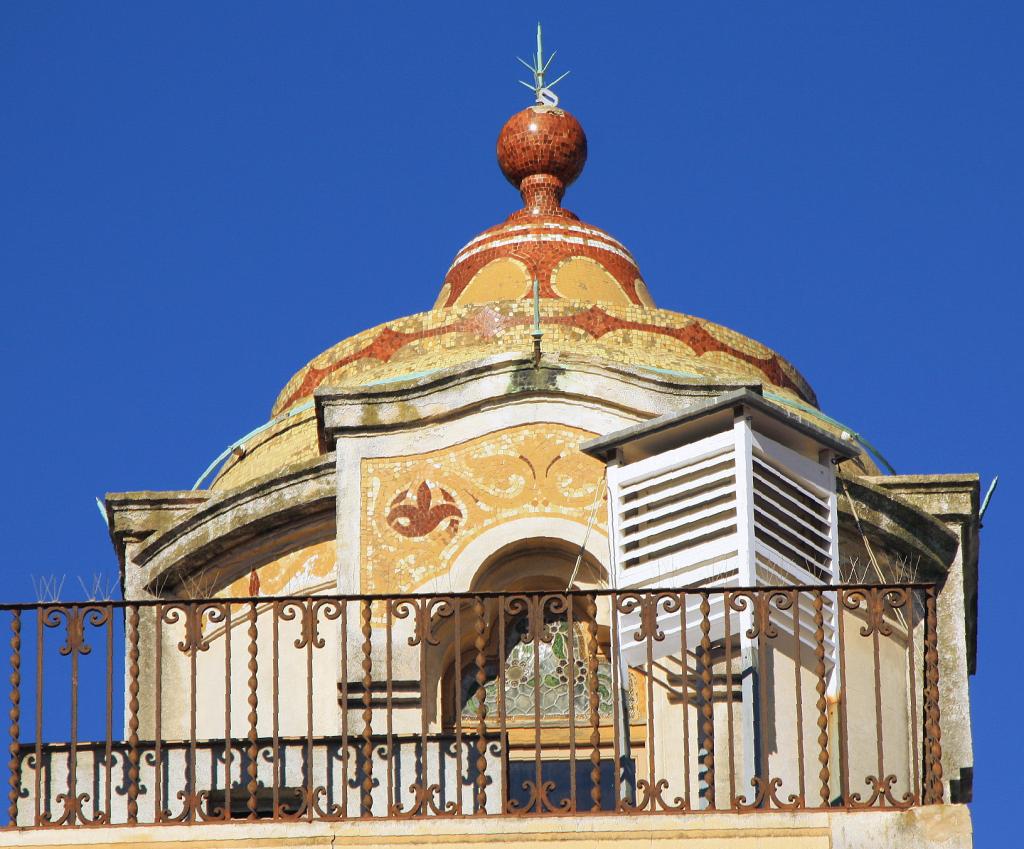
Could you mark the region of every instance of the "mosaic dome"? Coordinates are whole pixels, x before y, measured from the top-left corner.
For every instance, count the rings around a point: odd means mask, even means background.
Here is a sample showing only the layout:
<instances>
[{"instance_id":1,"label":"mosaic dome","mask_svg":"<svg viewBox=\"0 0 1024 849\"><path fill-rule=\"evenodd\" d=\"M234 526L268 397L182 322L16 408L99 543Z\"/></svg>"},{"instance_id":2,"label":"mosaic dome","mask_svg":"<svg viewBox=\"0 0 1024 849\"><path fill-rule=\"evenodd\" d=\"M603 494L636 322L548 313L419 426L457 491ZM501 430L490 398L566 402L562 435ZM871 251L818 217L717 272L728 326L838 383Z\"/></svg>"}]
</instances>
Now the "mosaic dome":
<instances>
[{"instance_id":1,"label":"mosaic dome","mask_svg":"<svg viewBox=\"0 0 1024 849\"><path fill-rule=\"evenodd\" d=\"M408 379L499 354L531 354L534 313L533 280L537 281L544 351L663 371L700 383L757 383L800 404L817 406L813 389L792 364L767 347L725 327L695 317L656 308L627 247L604 231L583 221L561 205L566 188L580 176L587 158L587 138L578 120L562 108L536 104L513 115L498 134L497 157L503 175L519 190L524 206L474 238L455 255L433 309L382 324L337 343L300 369L280 392L271 413L282 420L249 441L231 457L210 486L229 489L319 453L315 417L310 401L319 386L357 386Z\"/></svg>"},{"instance_id":2,"label":"mosaic dome","mask_svg":"<svg viewBox=\"0 0 1024 849\"><path fill-rule=\"evenodd\" d=\"M624 245L602 230L579 220L577 216L560 205L566 188L581 174L587 158L587 140L579 121L567 111L552 106L534 105L512 116L500 132L497 144L498 165L510 183L520 191L524 207L512 213L505 221L481 233L459 251L447 273L435 308L533 297L533 280L537 280L541 299L557 298L623 305L653 306L635 260Z\"/></svg>"}]
</instances>

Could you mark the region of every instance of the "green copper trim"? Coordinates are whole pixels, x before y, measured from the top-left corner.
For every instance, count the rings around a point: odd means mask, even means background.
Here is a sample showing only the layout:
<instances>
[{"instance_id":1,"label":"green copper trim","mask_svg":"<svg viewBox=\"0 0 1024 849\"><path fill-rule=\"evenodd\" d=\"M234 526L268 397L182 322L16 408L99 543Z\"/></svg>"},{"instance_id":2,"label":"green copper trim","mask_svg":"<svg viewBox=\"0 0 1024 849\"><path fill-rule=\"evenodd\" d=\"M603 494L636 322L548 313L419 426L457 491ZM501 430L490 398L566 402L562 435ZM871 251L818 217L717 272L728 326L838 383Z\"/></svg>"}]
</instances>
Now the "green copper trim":
<instances>
[{"instance_id":1,"label":"green copper trim","mask_svg":"<svg viewBox=\"0 0 1024 849\"><path fill-rule=\"evenodd\" d=\"M878 449L862 435L849 426L807 404L768 390L762 390L762 397L800 410L822 421L826 422L847 432L880 462L890 474L897 474L895 469ZM649 366L642 366L644 369L663 374L692 378L700 378L699 375L673 370Z\"/></svg>"},{"instance_id":2,"label":"green copper trim","mask_svg":"<svg viewBox=\"0 0 1024 849\"><path fill-rule=\"evenodd\" d=\"M248 433L228 446L206 469L190 489L197 490L203 482L220 464L226 460L233 450L241 446L250 439L277 424L307 410L311 409L314 405L314 401L310 400L272 419L266 423Z\"/></svg>"}]
</instances>

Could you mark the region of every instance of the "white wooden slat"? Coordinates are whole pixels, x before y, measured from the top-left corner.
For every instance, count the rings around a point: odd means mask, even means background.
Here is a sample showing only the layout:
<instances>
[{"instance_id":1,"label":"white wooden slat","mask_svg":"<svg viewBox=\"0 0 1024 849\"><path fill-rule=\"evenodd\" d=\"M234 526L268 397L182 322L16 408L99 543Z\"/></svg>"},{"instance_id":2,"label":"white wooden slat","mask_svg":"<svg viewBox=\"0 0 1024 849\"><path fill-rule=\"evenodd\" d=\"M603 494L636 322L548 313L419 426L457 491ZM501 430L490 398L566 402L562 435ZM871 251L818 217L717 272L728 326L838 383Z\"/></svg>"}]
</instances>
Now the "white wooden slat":
<instances>
[{"instance_id":1,"label":"white wooden slat","mask_svg":"<svg viewBox=\"0 0 1024 849\"><path fill-rule=\"evenodd\" d=\"M735 504L731 502L726 502L690 511L676 522L657 525L653 527L639 527L621 536L619 544L625 552L627 544L638 542L651 537L660 536L671 533L675 530L676 535L683 533L685 529L712 516L722 513L735 511Z\"/></svg>"},{"instance_id":2,"label":"white wooden slat","mask_svg":"<svg viewBox=\"0 0 1024 849\"><path fill-rule=\"evenodd\" d=\"M624 532L635 525L653 521L674 513L685 511L704 503L731 495L733 490L732 483L727 484L704 491L695 496L671 501L663 506L651 509L636 516L623 520L619 525Z\"/></svg>"},{"instance_id":3,"label":"white wooden slat","mask_svg":"<svg viewBox=\"0 0 1024 849\"><path fill-rule=\"evenodd\" d=\"M764 530L759 528L758 540L772 552L777 559L776 564L781 568L783 562L790 563L794 567L810 572L811 568L820 566L821 572L827 574L831 572L827 564L817 564L811 557L801 554L797 556L786 550L783 544L770 540L766 540L760 533ZM820 583L820 577L816 577L811 583Z\"/></svg>"},{"instance_id":4,"label":"white wooden slat","mask_svg":"<svg viewBox=\"0 0 1024 849\"><path fill-rule=\"evenodd\" d=\"M809 573L799 567L791 568L791 564L774 563L770 566L766 566L763 562L759 561L757 567L758 579L757 586L785 586L791 584L819 583L820 579L814 576L810 576L810 580L807 580Z\"/></svg>"},{"instance_id":5,"label":"white wooden slat","mask_svg":"<svg viewBox=\"0 0 1024 849\"><path fill-rule=\"evenodd\" d=\"M837 583L839 579L839 542L837 498L835 488L835 476L833 472L831 479L831 491L828 500L830 525L831 547L830 545L832 574L831 583Z\"/></svg>"},{"instance_id":6,"label":"white wooden slat","mask_svg":"<svg viewBox=\"0 0 1024 849\"><path fill-rule=\"evenodd\" d=\"M709 485L734 478L734 469L730 467L697 480L685 482L675 487L650 494L624 505L615 493L616 511L620 516L629 511L634 510L691 492L697 491Z\"/></svg>"},{"instance_id":7,"label":"white wooden slat","mask_svg":"<svg viewBox=\"0 0 1024 849\"><path fill-rule=\"evenodd\" d=\"M762 516L767 520L784 528L799 539L802 543L820 554L827 561L831 561L831 554L830 550L822 547L806 537L794 532L791 528L786 527L785 523L776 518L759 506L755 504L754 511L756 516ZM797 551L798 549L791 543L780 537L768 528L755 520L755 526L761 528L785 544L792 550Z\"/></svg>"},{"instance_id":8,"label":"white wooden slat","mask_svg":"<svg viewBox=\"0 0 1024 849\"><path fill-rule=\"evenodd\" d=\"M668 466L674 463L686 464L695 462L733 445L732 431L726 431L668 451L620 467L618 483L622 487L630 486L650 475L666 471Z\"/></svg>"},{"instance_id":9,"label":"white wooden slat","mask_svg":"<svg viewBox=\"0 0 1024 849\"><path fill-rule=\"evenodd\" d=\"M762 491L755 487L755 497L760 498L767 502L773 507L795 522L802 526L808 533L812 534L827 545L831 546L831 539L828 533L820 531L798 515L779 503L776 499L772 498L770 493ZM785 523L785 520L775 518L781 524Z\"/></svg>"},{"instance_id":10,"label":"white wooden slat","mask_svg":"<svg viewBox=\"0 0 1024 849\"><path fill-rule=\"evenodd\" d=\"M766 543L780 555L793 561L795 566L805 560L811 559L806 553L798 551L794 547L767 528L759 524L756 526L757 531L768 535L777 541L777 546L772 543ZM780 551L778 547L783 547L793 554L788 554L784 551ZM827 566L822 566L823 570L827 570ZM831 562L826 559L826 563Z\"/></svg>"},{"instance_id":11,"label":"white wooden slat","mask_svg":"<svg viewBox=\"0 0 1024 849\"><path fill-rule=\"evenodd\" d=\"M639 536L630 541L631 545L624 544L623 540L619 539L619 550L624 558L636 559L669 547L675 547L686 542L700 539L706 536L720 534L723 530L735 528L735 520L732 505L725 505L721 508L709 508L712 512L702 516L697 520L675 527Z\"/></svg>"},{"instance_id":12,"label":"white wooden slat","mask_svg":"<svg viewBox=\"0 0 1024 849\"><path fill-rule=\"evenodd\" d=\"M755 464L754 477L755 481L763 484L800 509L809 513L823 524L828 524L828 519L824 516L820 516L807 506L779 487L773 482L762 474L756 465L756 457ZM828 506L826 502L815 499L814 503L820 506L823 513L827 514ZM785 482L790 483L787 478Z\"/></svg>"},{"instance_id":13,"label":"white wooden slat","mask_svg":"<svg viewBox=\"0 0 1024 849\"><path fill-rule=\"evenodd\" d=\"M608 470L610 533L616 587L623 589L699 586L711 588L746 586L830 585L836 581L836 542L835 477L824 453L820 462L756 431L752 417L739 416L717 434L623 466L611 460ZM772 612L771 621L783 632L799 638L806 662L813 662L815 650L813 596L802 593L798 598L799 628L793 610ZM623 659L639 664L646 663L647 642L631 640L639 622L624 616L618 628ZM678 649L682 627L678 613L657 616L666 639L651 644L656 658ZM837 606L824 595L826 663L834 668ZM691 647L700 639L699 590L687 595L686 632ZM725 619L721 596L712 595L711 639L724 637ZM728 618L733 635L744 633L744 615L734 611Z\"/></svg>"},{"instance_id":14,"label":"white wooden slat","mask_svg":"<svg viewBox=\"0 0 1024 849\"><path fill-rule=\"evenodd\" d=\"M735 535L730 535L712 540L641 563L631 564L626 563L620 573L620 588L651 588L659 586L693 586L709 580L714 587L721 576L736 569L736 546Z\"/></svg>"},{"instance_id":15,"label":"white wooden slat","mask_svg":"<svg viewBox=\"0 0 1024 849\"><path fill-rule=\"evenodd\" d=\"M758 465L760 461L755 458L754 473L755 480L770 488L780 496L800 510L809 514L818 522L827 526L828 522L827 514L828 506L827 500L819 499L815 496L804 493L796 482L783 476L775 470L762 464ZM779 480L787 486L797 491L797 495L788 492L780 485ZM809 501L809 504L801 500L801 496Z\"/></svg>"},{"instance_id":16,"label":"white wooden slat","mask_svg":"<svg viewBox=\"0 0 1024 849\"><path fill-rule=\"evenodd\" d=\"M819 490L817 495L818 499L827 497L830 469L763 434L755 432L753 437L754 455L763 454L762 458L772 464L780 464L788 474L785 476L792 476Z\"/></svg>"},{"instance_id":17,"label":"white wooden slat","mask_svg":"<svg viewBox=\"0 0 1024 849\"><path fill-rule=\"evenodd\" d=\"M757 564L758 568L786 569L786 579L798 585L812 585L820 583L820 578L798 564L786 559L785 563L779 563L775 558L779 556L775 551L767 546L759 540L756 545L758 554ZM829 571L826 567L822 567L822 571Z\"/></svg>"},{"instance_id":18,"label":"white wooden slat","mask_svg":"<svg viewBox=\"0 0 1024 849\"><path fill-rule=\"evenodd\" d=\"M714 533L735 527L735 517L730 517L726 519L711 523L695 530L675 536L657 543L653 543L628 552L623 552L624 559L633 560L652 555L657 552L678 546L689 540L699 539Z\"/></svg>"},{"instance_id":19,"label":"white wooden slat","mask_svg":"<svg viewBox=\"0 0 1024 849\"><path fill-rule=\"evenodd\" d=\"M619 486L624 501L638 493L647 491L673 480L689 477L732 461L733 453L730 449L695 463L684 465L675 465L664 473L630 486Z\"/></svg>"},{"instance_id":20,"label":"white wooden slat","mask_svg":"<svg viewBox=\"0 0 1024 849\"><path fill-rule=\"evenodd\" d=\"M755 454L753 458L754 463L765 468L770 472L782 478L790 485L815 503L824 504L826 500L827 496L816 493L806 488L807 480L790 475L783 474L777 469L760 457Z\"/></svg>"}]
</instances>

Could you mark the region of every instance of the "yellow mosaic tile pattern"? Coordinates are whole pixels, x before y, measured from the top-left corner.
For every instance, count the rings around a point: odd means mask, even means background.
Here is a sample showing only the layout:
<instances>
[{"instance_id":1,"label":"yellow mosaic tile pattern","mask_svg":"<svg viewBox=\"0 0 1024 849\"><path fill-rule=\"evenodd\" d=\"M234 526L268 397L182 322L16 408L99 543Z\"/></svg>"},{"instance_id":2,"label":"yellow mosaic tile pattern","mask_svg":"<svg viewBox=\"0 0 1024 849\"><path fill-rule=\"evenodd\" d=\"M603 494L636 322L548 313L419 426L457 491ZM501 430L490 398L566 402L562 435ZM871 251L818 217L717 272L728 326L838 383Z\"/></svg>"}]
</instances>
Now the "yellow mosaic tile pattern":
<instances>
[{"instance_id":1,"label":"yellow mosaic tile pattern","mask_svg":"<svg viewBox=\"0 0 1024 849\"><path fill-rule=\"evenodd\" d=\"M311 409L280 422L246 442L241 451L231 456L210 485L211 489L228 489L239 488L268 473L300 461L314 458L319 455L315 410Z\"/></svg>"},{"instance_id":2,"label":"yellow mosaic tile pattern","mask_svg":"<svg viewBox=\"0 0 1024 849\"><path fill-rule=\"evenodd\" d=\"M671 311L593 302L546 299L540 302L545 351L583 354L625 364L640 364L693 373L712 380L761 382L780 392L814 403L814 392L796 368L765 346L723 326ZM317 385L358 385L421 371L454 366L482 356L519 351L527 355L532 349L532 301L525 299L438 309L389 322L346 339L319 355L289 381L273 407L274 416L309 397ZM732 350L697 353L688 343L670 334L693 327ZM786 380L796 389L773 382L761 367L745 358L767 361L774 358ZM605 330L598 318L602 313L614 321L637 326Z\"/></svg>"},{"instance_id":3,"label":"yellow mosaic tile pattern","mask_svg":"<svg viewBox=\"0 0 1024 849\"><path fill-rule=\"evenodd\" d=\"M363 460L361 479L361 590L365 593L411 592L446 572L449 565L471 541L486 530L513 519L540 516L554 516L587 523L603 473L603 464L578 452L578 444L594 435L588 431L554 423L538 423L505 429L450 447L418 455ZM606 511L598 504L595 526L604 534Z\"/></svg>"},{"instance_id":4,"label":"yellow mosaic tile pattern","mask_svg":"<svg viewBox=\"0 0 1024 849\"><path fill-rule=\"evenodd\" d=\"M552 287L559 297L571 299L628 306L631 302L616 279L595 260L585 257L571 257L560 264L552 273Z\"/></svg>"},{"instance_id":5,"label":"yellow mosaic tile pattern","mask_svg":"<svg viewBox=\"0 0 1024 849\"><path fill-rule=\"evenodd\" d=\"M337 588L336 564L336 542L332 539L301 548L264 565L257 570L255 582L251 574L242 576L215 595L226 598L249 596L252 589L256 589L256 595L272 596L301 595L314 591Z\"/></svg>"},{"instance_id":6,"label":"yellow mosaic tile pattern","mask_svg":"<svg viewBox=\"0 0 1024 849\"><path fill-rule=\"evenodd\" d=\"M470 304L483 303L498 299L516 299L525 297L531 288L531 279L527 267L520 261L509 258L500 258L492 261L477 273L459 296L458 304Z\"/></svg>"}]
</instances>

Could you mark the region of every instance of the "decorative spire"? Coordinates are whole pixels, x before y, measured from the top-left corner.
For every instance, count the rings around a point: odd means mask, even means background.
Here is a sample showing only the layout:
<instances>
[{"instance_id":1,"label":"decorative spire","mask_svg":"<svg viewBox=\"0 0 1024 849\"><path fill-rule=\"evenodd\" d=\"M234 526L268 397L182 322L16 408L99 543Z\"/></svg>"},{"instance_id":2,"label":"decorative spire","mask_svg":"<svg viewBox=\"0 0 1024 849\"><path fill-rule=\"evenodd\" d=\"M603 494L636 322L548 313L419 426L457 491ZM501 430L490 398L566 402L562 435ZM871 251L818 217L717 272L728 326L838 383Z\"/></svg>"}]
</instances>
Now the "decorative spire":
<instances>
[{"instance_id":1,"label":"decorative spire","mask_svg":"<svg viewBox=\"0 0 1024 849\"><path fill-rule=\"evenodd\" d=\"M535 94L536 104L557 107L559 103L559 97L551 90L554 86L568 75L568 70L549 84L545 85L545 74L558 51L553 51L548 59L544 61L542 41L542 30L541 25L538 21L536 40L537 45L536 52L532 58L532 64L518 57L518 61L530 71L533 77L533 84L519 79L519 83L532 90Z\"/></svg>"}]
</instances>

